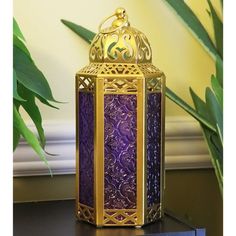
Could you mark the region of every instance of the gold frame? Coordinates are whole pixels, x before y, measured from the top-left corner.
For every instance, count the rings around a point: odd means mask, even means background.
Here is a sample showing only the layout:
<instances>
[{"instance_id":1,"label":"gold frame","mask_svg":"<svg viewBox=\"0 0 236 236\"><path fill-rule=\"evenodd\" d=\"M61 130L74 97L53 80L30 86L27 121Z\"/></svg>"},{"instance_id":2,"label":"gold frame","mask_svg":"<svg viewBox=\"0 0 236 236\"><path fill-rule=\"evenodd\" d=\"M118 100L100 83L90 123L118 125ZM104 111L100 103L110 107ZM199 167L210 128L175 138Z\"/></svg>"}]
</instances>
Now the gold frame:
<instances>
[{"instance_id":1,"label":"gold frame","mask_svg":"<svg viewBox=\"0 0 236 236\"><path fill-rule=\"evenodd\" d=\"M164 171L164 158L165 102L165 75L150 63L136 64L108 63L91 63L76 74L76 80L76 214L78 219L100 226L142 226L157 220L163 215ZM137 98L137 209L104 209L104 118L104 94L136 94ZM95 131L94 136L94 208L79 203L79 193L78 189L79 185L79 143L78 126L79 120L78 116L79 106L78 96L80 91L89 92L94 93L94 127ZM146 114L147 93L162 92L161 100L162 104L161 109L161 120L162 124L161 135L161 168L160 172L161 178L161 187L160 191L161 197L160 204L156 204L151 207L147 208L146 189L147 168L146 165ZM113 218L119 214L126 218L120 220ZM131 70L131 73L123 73L125 70ZM109 214L106 212L113 213L115 214Z\"/></svg>"}]
</instances>

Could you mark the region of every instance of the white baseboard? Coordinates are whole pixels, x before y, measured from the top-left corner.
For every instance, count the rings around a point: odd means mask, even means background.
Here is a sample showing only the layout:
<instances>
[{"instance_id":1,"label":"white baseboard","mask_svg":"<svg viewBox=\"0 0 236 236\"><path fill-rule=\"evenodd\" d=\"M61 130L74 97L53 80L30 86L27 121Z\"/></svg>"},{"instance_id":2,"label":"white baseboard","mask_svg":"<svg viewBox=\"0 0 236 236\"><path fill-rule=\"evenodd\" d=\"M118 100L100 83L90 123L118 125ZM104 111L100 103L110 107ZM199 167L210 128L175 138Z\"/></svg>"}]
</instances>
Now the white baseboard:
<instances>
[{"instance_id":1,"label":"white baseboard","mask_svg":"<svg viewBox=\"0 0 236 236\"><path fill-rule=\"evenodd\" d=\"M199 125L195 120L185 117L167 117L166 122L166 153L165 157L166 163L166 169L183 169L206 168L212 167L206 145L203 139ZM48 162L54 175L61 174L75 174L75 126L74 121L70 122L58 122L52 121L50 122L45 122L44 126L47 142L46 151L54 154L58 154L58 156L48 156ZM14 161L14 176L24 176L45 175L49 174L47 167L45 165L28 145L24 141L20 141L19 145L16 150L13 157Z\"/></svg>"}]
</instances>

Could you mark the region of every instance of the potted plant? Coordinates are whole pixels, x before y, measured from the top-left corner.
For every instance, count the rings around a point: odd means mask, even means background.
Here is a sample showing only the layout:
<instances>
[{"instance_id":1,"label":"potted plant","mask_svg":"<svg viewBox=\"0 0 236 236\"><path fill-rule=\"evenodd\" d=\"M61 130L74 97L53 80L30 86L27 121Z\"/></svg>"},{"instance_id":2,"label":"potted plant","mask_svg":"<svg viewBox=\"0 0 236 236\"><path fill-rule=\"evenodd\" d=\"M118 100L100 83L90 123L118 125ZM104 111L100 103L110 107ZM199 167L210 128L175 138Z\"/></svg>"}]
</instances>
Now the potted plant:
<instances>
[{"instance_id":1,"label":"potted plant","mask_svg":"<svg viewBox=\"0 0 236 236\"><path fill-rule=\"evenodd\" d=\"M47 163L45 147L46 141L44 131L42 124L42 117L39 109L36 103L36 99L37 100L44 104L53 108L59 109L49 102L57 102L54 98L50 87L44 75L35 64L33 59L29 51L26 46L24 37L15 19L13 19L13 133L13 150L15 150L22 136L25 140L33 149L41 159L48 167L51 174L50 168ZM38 137L28 128L24 120L21 115L21 112L20 108L23 108L28 114L32 120L35 126L37 131Z\"/></svg>"}]
</instances>

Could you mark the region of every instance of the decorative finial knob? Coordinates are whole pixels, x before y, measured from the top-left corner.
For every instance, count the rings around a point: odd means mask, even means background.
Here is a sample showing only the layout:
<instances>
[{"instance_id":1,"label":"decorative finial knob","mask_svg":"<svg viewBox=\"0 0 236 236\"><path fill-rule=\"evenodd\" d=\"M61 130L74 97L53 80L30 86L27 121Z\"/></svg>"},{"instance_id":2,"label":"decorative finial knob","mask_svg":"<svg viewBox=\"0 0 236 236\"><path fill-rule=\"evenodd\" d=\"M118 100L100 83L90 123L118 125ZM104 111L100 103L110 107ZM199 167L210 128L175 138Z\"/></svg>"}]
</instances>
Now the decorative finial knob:
<instances>
[{"instance_id":1,"label":"decorative finial knob","mask_svg":"<svg viewBox=\"0 0 236 236\"><path fill-rule=\"evenodd\" d=\"M115 12L115 16L118 18L116 19L112 22L112 26L115 28L117 28L121 26L122 25L127 22L127 18L126 11L124 8L117 8Z\"/></svg>"},{"instance_id":2,"label":"decorative finial knob","mask_svg":"<svg viewBox=\"0 0 236 236\"><path fill-rule=\"evenodd\" d=\"M124 8L120 7L121 8L117 8L115 12L115 14L118 19L124 19L126 15L126 10Z\"/></svg>"}]
</instances>

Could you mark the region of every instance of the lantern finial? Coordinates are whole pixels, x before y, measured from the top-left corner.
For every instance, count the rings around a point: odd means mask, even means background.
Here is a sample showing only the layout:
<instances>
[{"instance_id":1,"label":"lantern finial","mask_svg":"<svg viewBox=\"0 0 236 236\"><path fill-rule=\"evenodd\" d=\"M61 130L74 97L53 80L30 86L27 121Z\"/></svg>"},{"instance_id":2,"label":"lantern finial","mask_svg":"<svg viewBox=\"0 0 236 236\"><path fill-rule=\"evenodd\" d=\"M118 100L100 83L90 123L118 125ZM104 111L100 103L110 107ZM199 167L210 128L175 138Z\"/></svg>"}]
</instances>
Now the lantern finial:
<instances>
[{"instance_id":1,"label":"lantern finial","mask_svg":"<svg viewBox=\"0 0 236 236\"><path fill-rule=\"evenodd\" d=\"M126 10L123 8L117 8L115 12L115 16L118 18L116 19L112 22L112 27L117 28L122 26L128 22L128 17L126 13Z\"/></svg>"},{"instance_id":2,"label":"lantern finial","mask_svg":"<svg viewBox=\"0 0 236 236\"><path fill-rule=\"evenodd\" d=\"M120 7L121 8L117 8L115 12L116 15L118 19L122 19L125 18L126 12L126 10L124 8Z\"/></svg>"}]
</instances>

